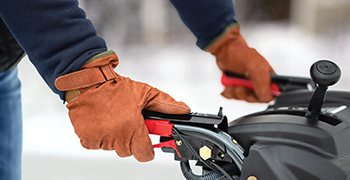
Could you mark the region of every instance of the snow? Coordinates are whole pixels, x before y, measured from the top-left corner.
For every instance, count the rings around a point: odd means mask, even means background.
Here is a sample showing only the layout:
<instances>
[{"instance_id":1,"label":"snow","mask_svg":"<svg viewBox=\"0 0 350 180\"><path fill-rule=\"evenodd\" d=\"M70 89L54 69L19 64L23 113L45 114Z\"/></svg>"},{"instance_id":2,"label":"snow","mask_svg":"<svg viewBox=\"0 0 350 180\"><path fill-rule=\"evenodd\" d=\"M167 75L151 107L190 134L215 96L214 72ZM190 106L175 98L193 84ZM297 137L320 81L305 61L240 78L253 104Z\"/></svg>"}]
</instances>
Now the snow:
<instances>
[{"instance_id":1,"label":"snow","mask_svg":"<svg viewBox=\"0 0 350 180\"><path fill-rule=\"evenodd\" d=\"M65 179L69 180L116 179L150 179L154 180L173 179L182 179L178 163L173 160L173 155L164 153L156 148L156 157L154 161L146 163L139 163L132 158L118 158L114 152L98 150L87 150L81 147L67 114L67 110L58 97L52 93L30 63L28 59L24 59L19 66L20 78L22 82L24 126L23 165L23 180L52 180ZM123 47L119 44L109 44L110 48L116 50L120 58L120 65L116 68L117 72L125 76L129 76L133 79L148 83L168 93L178 100L184 101L191 107L192 111L216 114L220 106L224 108L224 113L231 120L250 113L265 109L267 104L251 104L239 101L225 99L219 95L223 88L219 82L221 74L217 68L213 56L200 50L194 45L195 39L189 34L188 38L162 44L143 44ZM350 27L346 27L331 29L328 33L314 34L305 31L299 27L284 23L266 23L242 26L241 32L245 37L249 45L255 48L267 59L278 74L302 76L308 76L309 68L313 62L319 59L331 59L342 68L342 80L331 89L349 90L350 70ZM153 143L157 143L158 138L152 136Z\"/></svg>"}]
</instances>

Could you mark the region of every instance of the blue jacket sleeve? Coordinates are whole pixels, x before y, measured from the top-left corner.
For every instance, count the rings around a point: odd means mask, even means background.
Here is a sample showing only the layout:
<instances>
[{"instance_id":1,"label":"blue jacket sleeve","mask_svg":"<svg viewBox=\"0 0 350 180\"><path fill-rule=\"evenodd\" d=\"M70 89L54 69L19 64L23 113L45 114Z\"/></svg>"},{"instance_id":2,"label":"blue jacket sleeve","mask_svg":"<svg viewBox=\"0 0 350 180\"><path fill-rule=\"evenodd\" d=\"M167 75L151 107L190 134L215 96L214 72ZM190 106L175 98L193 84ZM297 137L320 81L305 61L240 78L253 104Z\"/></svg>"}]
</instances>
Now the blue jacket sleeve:
<instances>
[{"instance_id":1,"label":"blue jacket sleeve","mask_svg":"<svg viewBox=\"0 0 350 180\"><path fill-rule=\"evenodd\" d=\"M87 19L84 11L78 7L78 0L1 0L0 7L0 15L18 42L26 52L29 58L45 81L53 91L59 95L62 100L64 97L64 93L57 90L54 85L54 81L58 76L75 71L80 68L87 59L99 53L106 51L107 48L104 40L96 35L96 32L91 22Z\"/></svg>"},{"instance_id":2,"label":"blue jacket sleeve","mask_svg":"<svg viewBox=\"0 0 350 180\"><path fill-rule=\"evenodd\" d=\"M180 17L184 23L192 32L197 38L197 46L203 49L206 46L225 29L228 25L238 22L234 18L235 14L232 0L170 0L179 13Z\"/></svg>"}]
</instances>

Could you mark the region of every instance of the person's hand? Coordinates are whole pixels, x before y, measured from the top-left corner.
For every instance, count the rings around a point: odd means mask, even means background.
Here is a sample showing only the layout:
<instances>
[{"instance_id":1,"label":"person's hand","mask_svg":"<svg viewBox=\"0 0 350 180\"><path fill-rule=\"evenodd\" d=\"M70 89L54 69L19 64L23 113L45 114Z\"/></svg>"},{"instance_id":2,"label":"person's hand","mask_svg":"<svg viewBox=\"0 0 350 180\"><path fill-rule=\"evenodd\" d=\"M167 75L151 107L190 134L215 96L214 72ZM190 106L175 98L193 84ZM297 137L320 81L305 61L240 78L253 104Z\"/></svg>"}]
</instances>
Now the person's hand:
<instances>
[{"instance_id":1,"label":"person's hand","mask_svg":"<svg viewBox=\"0 0 350 180\"><path fill-rule=\"evenodd\" d=\"M120 157L125 157L133 155L140 162L151 161L154 157L154 153L151 141L148 134L148 130L144 123L144 120L141 111L144 109L170 114L186 114L190 112L190 108L185 103L176 101L169 95L145 83L137 82L122 76L113 71L118 64L118 56L112 51L108 51L92 58L93 61L86 64L78 71L56 78L55 85L60 91L66 91L67 108L69 109L69 116L77 134L81 141L82 146L88 149L94 149L115 150Z\"/></svg>"},{"instance_id":2,"label":"person's hand","mask_svg":"<svg viewBox=\"0 0 350 180\"><path fill-rule=\"evenodd\" d=\"M225 72L229 72L244 76L252 82L254 90L249 89L245 87L237 86L226 86L222 94L225 98L244 100L248 102L268 102L274 99L270 86L271 81L270 74L274 72L272 68L268 62L254 49L249 47L244 39L240 33L239 27L235 27L228 32L207 50L216 57L216 61L218 66L221 71Z\"/></svg>"}]
</instances>

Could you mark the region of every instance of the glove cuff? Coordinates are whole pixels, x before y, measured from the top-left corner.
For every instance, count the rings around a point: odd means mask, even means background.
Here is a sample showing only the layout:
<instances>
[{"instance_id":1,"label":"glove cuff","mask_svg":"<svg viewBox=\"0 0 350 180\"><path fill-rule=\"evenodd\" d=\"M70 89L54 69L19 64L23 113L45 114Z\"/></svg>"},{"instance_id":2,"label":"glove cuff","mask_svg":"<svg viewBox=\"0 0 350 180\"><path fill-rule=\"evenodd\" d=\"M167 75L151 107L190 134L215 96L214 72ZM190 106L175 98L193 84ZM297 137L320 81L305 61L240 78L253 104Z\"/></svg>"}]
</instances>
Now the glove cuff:
<instances>
[{"instance_id":1,"label":"glove cuff","mask_svg":"<svg viewBox=\"0 0 350 180\"><path fill-rule=\"evenodd\" d=\"M89 59L86 64L83 65L80 70L58 77L55 81L55 85L58 90L63 91L67 91L65 100L69 102L72 101L71 95L75 95L74 96L73 100L83 92L77 90L85 89L96 85L100 85L108 81L118 78L116 73L114 72L114 68L119 64L119 60L116 54L112 51L108 51L97 55Z\"/></svg>"},{"instance_id":2,"label":"glove cuff","mask_svg":"<svg viewBox=\"0 0 350 180\"><path fill-rule=\"evenodd\" d=\"M225 27L223 31L208 44L208 45L203 48L204 51L210 52L211 49L224 39L227 35L228 34L234 29L238 30L239 33L239 30L240 24L236 23L232 23L234 24L231 24Z\"/></svg>"},{"instance_id":3,"label":"glove cuff","mask_svg":"<svg viewBox=\"0 0 350 180\"><path fill-rule=\"evenodd\" d=\"M115 58L111 56L117 56L116 53L112 50L110 50L96 55L92 57L85 62L81 68L82 69L90 67L99 66L104 66L104 65L112 63L113 64L116 66L119 64L119 59L117 58L119 57Z\"/></svg>"},{"instance_id":4,"label":"glove cuff","mask_svg":"<svg viewBox=\"0 0 350 180\"><path fill-rule=\"evenodd\" d=\"M241 34L240 35L240 30L239 25L235 24L231 24L233 25L227 27L223 33L215 39L211 45L206 48L206 51L216 56L221 52L221 50L228 46L227 45L227 44L231 44L234 47L240 47L238 48L247 47L248 49L248 46L245 40Z\"/></svg>"}]
</instances>

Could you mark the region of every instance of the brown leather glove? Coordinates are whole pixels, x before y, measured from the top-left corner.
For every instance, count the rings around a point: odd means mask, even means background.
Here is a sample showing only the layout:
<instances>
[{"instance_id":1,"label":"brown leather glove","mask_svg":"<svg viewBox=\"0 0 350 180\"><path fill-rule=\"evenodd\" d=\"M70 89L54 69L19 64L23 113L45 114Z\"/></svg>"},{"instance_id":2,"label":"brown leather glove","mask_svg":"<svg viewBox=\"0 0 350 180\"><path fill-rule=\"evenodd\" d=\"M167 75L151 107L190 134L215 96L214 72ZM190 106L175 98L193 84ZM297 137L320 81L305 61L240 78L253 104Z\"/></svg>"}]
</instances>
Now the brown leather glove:
<instances>
[{"instance_id":1,"label":"brown leather glove","mask_svg":"<svg viewBox=\"0 0 350 180\"><path fill-rule=\"evenodd\" d=\"M247 43L240 33L239 27L232 28L222 37L208 49L209 52L216 56L216 61L218 66L221 71L235 73L239 75L242 75L249 79L252 83L254 88L254 91L245 87L231 86L226 86L222 94L225 97L230 99L234 98L235 99L244 100L250 102L268 102L273 99L273 95L270 86L271 81L270 74L274 72L272 68L265 58L260 55L255 49L248 47Z\"/></svg>"},{"instance_id":2,"label":"brown leather glove","mask_svg":"<svg viewBox=\"0 0 350 180\"><path fill-rule=\"evenodd\" d=\"M94 149L115 150L120 157L125 157L133 155L140 162L151 161L154 157L154 152L141 111L144 109L170 114L186 114L190 112L190 108L185 103L176 101L167 94L145 83L137 82L125 77L119 75L114 70L119 61L117 55L112 51L108 51L92 58L93 61L86 64L78 71L56 78L55 85L60 91L66 91L67 108L69 109L69 116L77 134L81 141L82 146L88 149Z\"/></svg>"}]
</instances>

